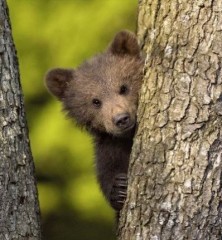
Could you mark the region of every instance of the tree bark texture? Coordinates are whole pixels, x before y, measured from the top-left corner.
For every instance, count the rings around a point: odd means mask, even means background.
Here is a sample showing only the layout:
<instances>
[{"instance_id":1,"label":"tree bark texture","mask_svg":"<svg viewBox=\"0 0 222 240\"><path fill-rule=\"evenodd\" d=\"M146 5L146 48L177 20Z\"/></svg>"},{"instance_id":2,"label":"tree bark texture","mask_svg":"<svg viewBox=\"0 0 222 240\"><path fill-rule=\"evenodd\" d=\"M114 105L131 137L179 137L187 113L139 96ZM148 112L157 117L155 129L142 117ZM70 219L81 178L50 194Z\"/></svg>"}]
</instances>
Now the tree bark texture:
<instances>
[{"instance_id":1,"label":"tree bark texture","mask_svg":"<svg viewBox=\"0 0 222 240\"><path fill-rule=\"evenodd\" d=\"M131 159L129 177L128 197L122 215L119 228L119 239L154 240L189 240L193 239L212 240L221 239L222 233L222 200L221 196L222 172L222 134L221 130L222 120L222 0L139 0L138 37L145 54L144 83L142 87L138 112L138 130L135 139Z\"/></svg>"},{"instance_id":2,"label":"tree bark texture","mask_svg":"<svg viewBox=\"0 0 222 240\"><path fill-rule=\"evenodd\" d=\"M0 240L40 240L40 218L37 194L36 184L34 176L34 166L30 149L27 126L25 118L23 99L20 86L18 64L16 53L11 34L11 30L7 6L5 0L0 0Z\"/></svg>"}]
</instances>

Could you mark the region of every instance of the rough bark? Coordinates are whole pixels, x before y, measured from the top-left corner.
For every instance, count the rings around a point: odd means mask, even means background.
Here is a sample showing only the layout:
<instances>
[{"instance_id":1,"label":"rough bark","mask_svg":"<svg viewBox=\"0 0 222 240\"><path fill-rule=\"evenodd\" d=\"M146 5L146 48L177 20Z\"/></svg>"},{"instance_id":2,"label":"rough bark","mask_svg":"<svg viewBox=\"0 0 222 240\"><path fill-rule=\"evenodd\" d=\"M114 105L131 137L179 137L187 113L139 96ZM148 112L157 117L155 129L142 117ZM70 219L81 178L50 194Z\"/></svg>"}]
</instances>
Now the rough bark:
<instances>
[{"instance_id":1,"label":"rough bark","mask_svg":"<svg viewBox=\"0 0 222 240\"><path fill-rule=\"evenodd\" d=\"M222 62L222 0L185 0L139 0L138 36L146 58L144 83L142 88L138 113L139 128L134 143L130 166L128 196L122 215L119 230L119 239L144 239L148 240L169 239L197 239L206 240L221 239L222 233L222 203L221 199L222 163L221 159L222 153L222 77L221 72Z\"/></svg>"},{"instance_id":2,"label":"rough bark","mask_svg":"<svg viewBox=\"0 0 222 240\"><path fill-rule=\"evenodd\" d=\"M15 49L12 38L8 12L5 0L0 0L0 240L40 240L40 229L39 210L36 186L34 175L34 167L29 143L27 126L25 118L24 107L19 78L18 63Z\"/></svg>"}]
</instances>

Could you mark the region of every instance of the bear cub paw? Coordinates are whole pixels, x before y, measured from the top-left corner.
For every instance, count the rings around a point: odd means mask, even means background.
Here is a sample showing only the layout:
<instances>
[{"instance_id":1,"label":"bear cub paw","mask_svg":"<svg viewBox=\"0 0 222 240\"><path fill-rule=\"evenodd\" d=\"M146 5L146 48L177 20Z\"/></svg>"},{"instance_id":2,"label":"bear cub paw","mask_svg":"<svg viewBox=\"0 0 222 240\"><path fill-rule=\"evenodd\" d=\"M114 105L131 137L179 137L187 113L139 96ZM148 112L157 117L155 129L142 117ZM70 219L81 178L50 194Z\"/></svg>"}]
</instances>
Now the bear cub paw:
<instances>
[{"instance_id":1,"label":"bear cub paw","mask_svg":"<svg viewBox=\"0 0 222 240\"><path fill-rule=\"evenodd\" d=\"M120 211L122 208L127 196L127 174L123 173L119 173L121 174L116 175L112 188L110 196L110 201L111 205L115 210Z\"/></svg>"}]
</instances>

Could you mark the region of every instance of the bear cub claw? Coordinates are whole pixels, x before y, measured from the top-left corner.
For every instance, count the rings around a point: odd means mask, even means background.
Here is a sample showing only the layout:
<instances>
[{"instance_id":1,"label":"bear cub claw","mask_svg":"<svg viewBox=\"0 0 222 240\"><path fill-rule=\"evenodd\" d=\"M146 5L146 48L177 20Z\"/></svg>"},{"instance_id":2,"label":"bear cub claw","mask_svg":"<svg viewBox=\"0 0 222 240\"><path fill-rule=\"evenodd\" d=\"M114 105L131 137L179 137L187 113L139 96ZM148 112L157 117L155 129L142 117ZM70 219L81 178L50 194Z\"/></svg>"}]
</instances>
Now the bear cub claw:
<instances>
[{"instance_id":1,"label":"bear cub claw","mask_svg":"<svg viewBox=\"0 0 222 240\"><path fill-rule=\"evenodd\" d=\"M114 181L111 192L110 197L111 206L116 210L119 211L121 210L123 206L127 196L127 174L123 173L119 173L121 174L117 174L114 180Z\"/></svg>"}]
</instances>

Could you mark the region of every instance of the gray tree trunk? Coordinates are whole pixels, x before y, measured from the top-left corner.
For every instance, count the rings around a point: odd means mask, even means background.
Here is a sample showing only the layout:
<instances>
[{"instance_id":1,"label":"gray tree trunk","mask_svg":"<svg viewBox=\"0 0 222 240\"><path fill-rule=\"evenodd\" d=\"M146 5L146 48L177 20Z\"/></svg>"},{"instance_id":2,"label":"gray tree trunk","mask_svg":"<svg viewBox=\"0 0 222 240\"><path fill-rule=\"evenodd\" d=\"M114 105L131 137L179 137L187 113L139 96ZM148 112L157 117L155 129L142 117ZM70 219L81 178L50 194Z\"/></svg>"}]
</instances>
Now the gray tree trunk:
<instances>
[{"instance_id":1,"label":"gray tree trunk","mask_svg":"<svg viewBox=\"0 0 222 240\"><path fill-rule=\"evenodd\" d=\"M221 128L222 122L222 0L176 0L139 0L138 36L146 56L144 84L142 88L138 113L139 126L132 151L129 178L128 198L123 210L119 228L119 239L124 240L136 239L141 240L165 240L169 239L178 240L186 239L217 240L221 239L222 233L222 136Z\"/></svg>"},{"instance_id":2,"label":"gray tree trunk","mask_svg":"<svg viewBox=\"0 0 222 240\"><path fill-rule=\"evenodd\" d=\"M0 240L40 240L41 236L40 229L40 218L36 184L34 176L34 166L30 149L27 126L25 118L23 99L20 86L18 65L15 48L12 40L11 31L7 6L5 0L0 0Z\"/></svg>"}]
</instances>

